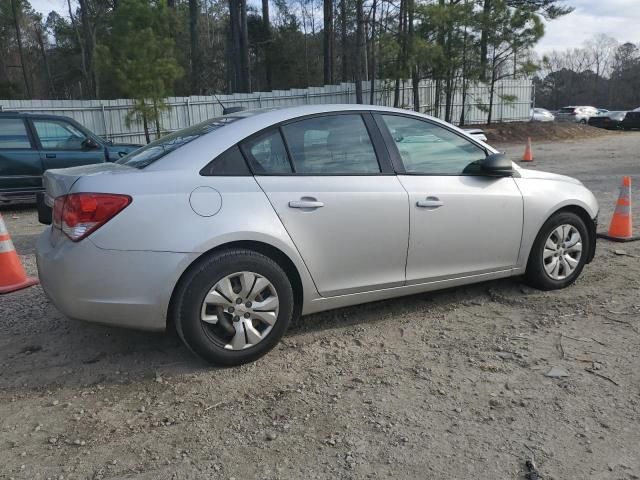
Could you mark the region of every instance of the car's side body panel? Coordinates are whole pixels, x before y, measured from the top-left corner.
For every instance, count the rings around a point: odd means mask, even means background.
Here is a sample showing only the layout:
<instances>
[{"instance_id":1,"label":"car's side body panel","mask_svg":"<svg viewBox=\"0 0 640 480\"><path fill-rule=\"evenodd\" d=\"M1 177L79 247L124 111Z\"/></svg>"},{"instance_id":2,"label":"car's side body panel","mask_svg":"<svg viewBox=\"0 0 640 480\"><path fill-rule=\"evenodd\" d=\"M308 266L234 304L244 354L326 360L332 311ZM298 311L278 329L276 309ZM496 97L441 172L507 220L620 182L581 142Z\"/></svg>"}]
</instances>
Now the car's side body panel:
<instances>
[{"instance_id":1,"label":"car's side body panel","mask_svg":"<svg viewBox=\"0 0 640 480\"><path fill-rule=\"evenodd\" d=\"M407 209L407 194L395 175L375 175L371 176L268 176L256 177L309 268L321 295L330 296L402 285L405 280L406 248L409 231L409 221ZM312 209L291 208L290 203L310 197L322 203L323 207Z\"/></svg>"},{"instance_id":2,"label":"car's side body panel","mask_svg":"<svg viewBox=\"0 0 640 480\"><path fill-rule=\"evenodd\" d=\"M409 204L411 223L411 231L406 272L408 284L470 276L476 274L507 270L516 266L522 233L523 203L521 194L513 178L504 178L473 176L399 175L400 180L409 193ZM421 202L431 198L442 204L436 207L420 207Z\"/></svg>"}]
</instances>

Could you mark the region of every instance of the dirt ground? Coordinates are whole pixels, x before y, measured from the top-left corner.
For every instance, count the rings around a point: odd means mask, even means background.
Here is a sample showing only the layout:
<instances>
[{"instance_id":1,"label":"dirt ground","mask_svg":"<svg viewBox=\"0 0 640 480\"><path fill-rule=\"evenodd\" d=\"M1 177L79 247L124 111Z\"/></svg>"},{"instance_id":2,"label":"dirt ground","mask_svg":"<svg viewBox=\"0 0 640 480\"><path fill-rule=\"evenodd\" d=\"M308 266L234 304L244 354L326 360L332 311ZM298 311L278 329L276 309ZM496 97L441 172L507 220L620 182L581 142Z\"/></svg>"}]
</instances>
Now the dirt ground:
<instances>
[{"instance_id":1,"label":"dirt ground","mask_svg":"<svg viewBox=\"0 0 640 480\"><path fill-rule=\"evenodd\" d=\"M528 288L515 278L333 311L303 318L293 326L279 347L254 364L232 369L211 368L193 357L174 335L141 333L70 321L53 308L39 286L0 298L0 478L41 479L359 479L363 478L450 479L525 479L525 460L534 460L543 479L640 479L640 243L615 244L599 240L597 255L574 286L561 291L543 292ZM607 227L623 173L640 182L640 131L625 134L554 143L534 144L534 167L576 176L594 191L600 201L602 229ZM33 246L40 227L30 207L2 211L28 270L35 273ZM502 146L515 159L522 154L523 145ZM545 376L555 366L569 376L553 379Z\"/></svg>"},{"instance_id":2,"label":"dirt ground","mask_svg":"<svg viewBox=\"0 0 640 480\"><path fill-rule=\"evenodd\" d=\"M586 139L606 136L611 137L617 135L624 135L623 131L613 131L585 125L578 124L574 122L510 122L506 123L497 123L489 125L475 125L469 128L477 127L483 130L487 136L490 144L509 142L525 142L527 138L531 138L533 142Z\"/></svg>"}]
</instances>

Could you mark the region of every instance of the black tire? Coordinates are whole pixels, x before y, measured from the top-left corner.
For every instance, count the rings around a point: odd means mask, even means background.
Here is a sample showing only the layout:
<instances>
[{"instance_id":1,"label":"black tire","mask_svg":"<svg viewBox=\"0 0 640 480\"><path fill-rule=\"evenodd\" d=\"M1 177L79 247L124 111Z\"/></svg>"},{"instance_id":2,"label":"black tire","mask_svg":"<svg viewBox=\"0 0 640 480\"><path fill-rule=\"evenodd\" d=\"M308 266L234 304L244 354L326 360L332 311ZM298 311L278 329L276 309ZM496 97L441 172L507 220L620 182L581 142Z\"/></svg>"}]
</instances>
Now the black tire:
<instances>
[{"instance_id":1,"label":"black tire","mask_svg":"<svg viewBox=\"0 0 640 480\"><path fill-rule=\"evenodd\" d=\"M581 121L580 119L580 124L585 125L587 125L587 120L583 119Z\"/></svg>"},{"instance_id":2,"label":"black tire","mask_svg":"<svg viewBox=\"0 0 640 480\"><path fill-rule=\"evenodd\" d=\"M585 265L590 247L590 239L587 228L583 220L577 215L571 212L559 212L550 217L541 228L536 238L529 256L525 277L528 284L541 290L551 290L564 288L575 282ZM574 271L568 276L561 280L557 280L550 277L547 273L544 267L543 255L545 242L553 230L559 226L565 224L572 225L577 229L582 238L582 254Z\"/></svg>"},{"instance_id":3,"label":"black tire","mask_svg":"<svg viewBox=\"0 0 640 480\"><path fill-rule=\"evenodd\" d=\"M287 275L281 267L269 257L254 251L245 249L231 249L216 253L203 259L188 271L180 283L174 297L173 318L178 334L185 344L197 355L211 363L222 366L234 366L254 361L269 352L280 340L291 322L294 310L294 296L291 283ZM205 297L213 286L221 279L228 275L242 271L251 271L266 277L276 289L279 303L277 319L272 329L264 339L254 345L242 350L229 350L211 337L201 319L201 307Z\"/></svg>"}]
</instances>

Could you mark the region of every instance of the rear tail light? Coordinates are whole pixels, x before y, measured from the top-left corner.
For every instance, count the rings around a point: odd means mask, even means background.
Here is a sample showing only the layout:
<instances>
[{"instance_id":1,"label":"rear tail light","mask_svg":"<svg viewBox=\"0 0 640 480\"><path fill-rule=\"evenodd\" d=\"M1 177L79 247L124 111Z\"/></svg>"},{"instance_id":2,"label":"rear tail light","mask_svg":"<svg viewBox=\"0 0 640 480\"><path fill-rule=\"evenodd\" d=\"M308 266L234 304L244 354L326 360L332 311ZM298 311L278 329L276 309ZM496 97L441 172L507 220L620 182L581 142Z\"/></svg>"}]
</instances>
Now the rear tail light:
<instances>
[{"instance_id":1,"label":"rear tail light","mask_svg":"<svg viewBox=\"0 0 640 480\"><path fill-rule=\"evenodd\" d=\"M57 197L54 202L53 215L53 223L54 227L62 230L72 241L76 242L86 237L99 228L130 204L132 200L130 196L126 195L98 193L75 193Z\"/></svg>"},{"instance_id":2,"label":"rear tail light","mask_svg":"<svg viewBox=\"0 0 640 480\"><path fill-rule=\"evenodd\" d=\"M576 116L578 114L576 112L572 112L568 115L572 116Z\"/></svg>"}]
</instances>

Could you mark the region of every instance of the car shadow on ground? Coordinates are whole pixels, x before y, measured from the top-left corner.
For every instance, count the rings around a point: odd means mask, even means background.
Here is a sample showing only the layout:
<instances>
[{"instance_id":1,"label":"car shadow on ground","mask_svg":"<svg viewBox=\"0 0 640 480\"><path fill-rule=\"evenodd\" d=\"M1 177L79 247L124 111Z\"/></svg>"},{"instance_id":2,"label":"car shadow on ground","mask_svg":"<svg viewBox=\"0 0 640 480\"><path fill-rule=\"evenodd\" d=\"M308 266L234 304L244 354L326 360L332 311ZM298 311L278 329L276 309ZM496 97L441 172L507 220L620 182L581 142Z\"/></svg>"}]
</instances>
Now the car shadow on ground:
<instances>
[{"instance_id":1,"label":"car shadow on ground","mask_svg":"<svg viewBox=\"0 0 640 480\"><path fill-rule=\"evenodd\" d=\"M0 315L4 320L6 333L0 341L0 389L9 392L64 387L87 387L145 381L154 382L159 375L165 378L199 372L216 372L216 368L199 359L186 348L172 328L163 333L142 332L75 321L65 317L48 301L39 286L17 293L11 302L4 301L7 297L0 298ZM375 324L423 311L427 315L431 307L443 308L485 303L494 297L523 296L518 280L508 279L370 303L324 312L303 317L291 325L282 342L282 348L309 335L314 336L325 331L347 329L359 326L375 329ZM28 305L32 312L21 312L20 319L29 318L27 322L13 320L11 305L21 306ZM280 355L277 348L268 355Z\"/></svg>"}]
</instances>

